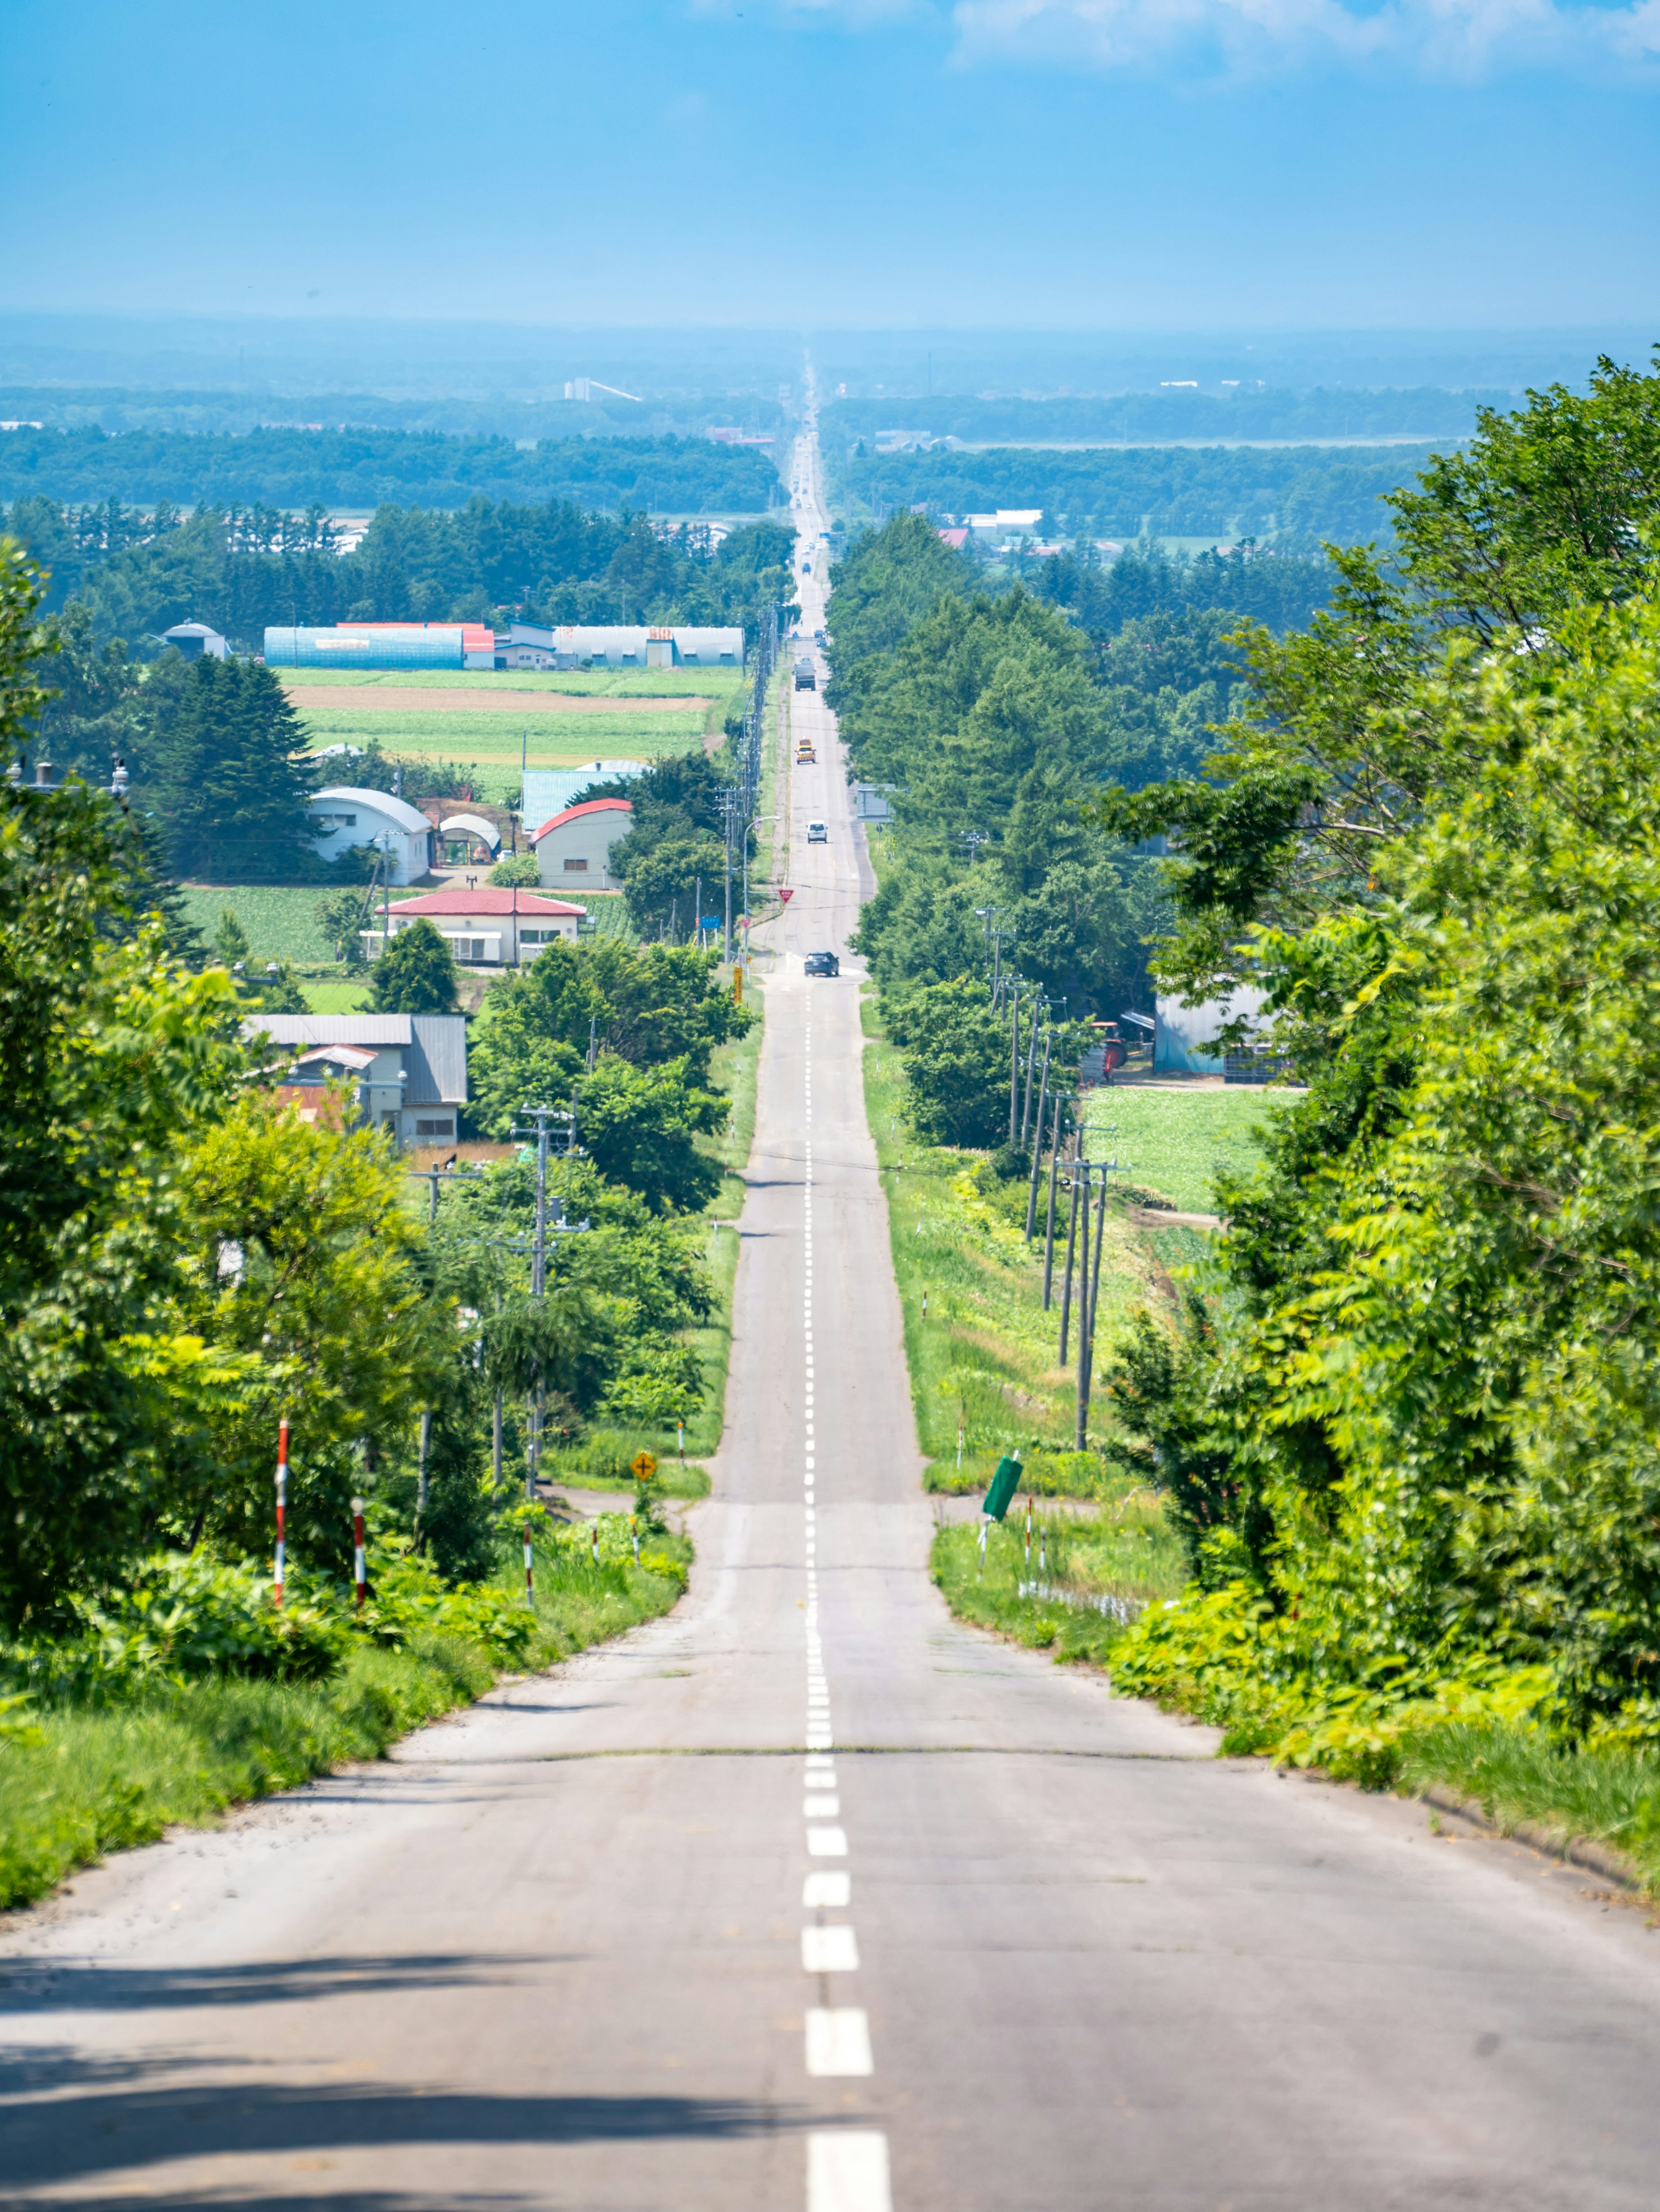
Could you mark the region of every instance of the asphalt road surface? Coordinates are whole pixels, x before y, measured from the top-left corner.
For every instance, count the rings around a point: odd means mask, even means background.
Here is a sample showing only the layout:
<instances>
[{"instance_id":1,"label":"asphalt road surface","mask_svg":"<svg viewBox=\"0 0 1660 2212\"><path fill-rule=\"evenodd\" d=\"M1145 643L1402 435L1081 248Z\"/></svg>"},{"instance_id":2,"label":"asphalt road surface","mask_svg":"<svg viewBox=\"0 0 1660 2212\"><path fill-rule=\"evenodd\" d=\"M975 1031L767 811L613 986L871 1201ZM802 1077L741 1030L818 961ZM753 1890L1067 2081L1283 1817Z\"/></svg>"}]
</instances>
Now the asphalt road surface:
<instances>
[{"instance_id":1,"label":"asphalt road surface","mask_svg":"<svg viewBox=\"0 0 1660 2212\"><path fill-rule=\"evenodd\" d=\"M921 1496L881 1194L861 1106L857 966L809 983L802 956L845 944L863 866L822 696L792 697L820 762L791 781L794 896L779 924L740 1274L728 1425L690 1595L673 1616L413 1738L398 1754L99 1869L0 1936L7 2045L0 2111L0 2203L700 2209L713 2212L1595 2212L1660 2203L1660 1951L1640 1912L1588 1893L1590 1880L1493 1841L1437 1839L1417 1809L1215 1759L1210 1736L951 1622L925 1576L933 1515ZM818 522L811 440L797 459L806 519ZM818 576L803 580L809 636L822 600ZM810 817L831 823L827 847L800 842Z\"/></svg>"}]
</instances>

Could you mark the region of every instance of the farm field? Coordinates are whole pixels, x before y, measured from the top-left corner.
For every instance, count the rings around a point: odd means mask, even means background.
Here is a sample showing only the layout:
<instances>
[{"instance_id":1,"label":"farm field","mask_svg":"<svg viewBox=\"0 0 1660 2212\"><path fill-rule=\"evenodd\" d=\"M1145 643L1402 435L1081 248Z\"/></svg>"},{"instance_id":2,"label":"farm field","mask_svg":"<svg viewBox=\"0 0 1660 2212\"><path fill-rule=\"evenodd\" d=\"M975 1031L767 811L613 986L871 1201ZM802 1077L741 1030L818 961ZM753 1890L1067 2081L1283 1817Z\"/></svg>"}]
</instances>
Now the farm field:
<instances>
[{"instance_id":1,"label":"farm field","mask_svg":"<svg viewBox=\"0 0 1660 2212\"><path fill-rule=\"evenodd\" d=\"M1089 1156L1095 1159L1117 1158L1127 1166L1127 1182L1166 1197L1179 1212L1214 1212L1213 1178L1219 1167L1247 1171L1261 1155L1251 1132L1271 1119L1281 1103L1300 1093L1253 1088L1195 1087L1102 1087L1093 1092L1088 1105Z\"/></svg>"},{"instance_id":2,"label":"farm field","mask_svg":"<svg viewBox=\"0 0 1660 2212\"><path fill-rule=\"evenodd\" d=\"M387 750L454 753L457 747L469 747L469 757L508 758L518 763L522 731L528 732L531 757L536 763L579 762L594 757L597 746L624 740L633 751L654 757L684 750L696 744L703 733L705 716L699 711L658 713L648 717L612 714L537 714L511 721L494 714L394 714L346 708L317 711L301 708L300 715L313 745L376 737Z\"/></svg>"},{"instance_id":3,"label":"farm field","mask_svg":"<svg viewBox=\"0 0 1660 2212\"><path fill-rule=\"evenodd\" d=\"M292 961L298 968L331 969L343 975L318 923L317 905L327 894L322 887L228 886L186 884L181 888L187 917L209 947L226 908L234 912L250 942L250 970L275 959ZM584 906L596 921L596 937L627 937L631 933L625 902L619 894L566 902ZM356 991L360 986L327 981L317 984L307 980L305 988L316 1012L336 1012L352 1010L345 1000L318 1003L317 992ZM391 902L421 895L417 890L394 889Z\"/></svg>"},{"instance_id":4,"label":"farm field","mask_svg":"<svg viewBox=\"0 0 1660 2212\"><path fill-rule=\"evenodd\" d=\"M520 721L548 713L646 715L706 711L714 698L707 692L679 696L621 699L560 690L532 695L475 685L439 694L409 683L368 690L355 683L308 686L294 694L297 711L438 712L509 715Z\"/></svg>"},{"instance_id":5,"label":"farm field","mask_svg":"<svg viewBox=\"0 0 1660 2212\"><path fill-rule=\"evenodd\" d=\"M450 670L344 671L325 668L276 669L283 685L298 692L316 689L454 690L559 695L637 700L727 697L743 686L744 675L736 669L548 672L526 671L488 672Z\"/></svg>"}]
</instances>

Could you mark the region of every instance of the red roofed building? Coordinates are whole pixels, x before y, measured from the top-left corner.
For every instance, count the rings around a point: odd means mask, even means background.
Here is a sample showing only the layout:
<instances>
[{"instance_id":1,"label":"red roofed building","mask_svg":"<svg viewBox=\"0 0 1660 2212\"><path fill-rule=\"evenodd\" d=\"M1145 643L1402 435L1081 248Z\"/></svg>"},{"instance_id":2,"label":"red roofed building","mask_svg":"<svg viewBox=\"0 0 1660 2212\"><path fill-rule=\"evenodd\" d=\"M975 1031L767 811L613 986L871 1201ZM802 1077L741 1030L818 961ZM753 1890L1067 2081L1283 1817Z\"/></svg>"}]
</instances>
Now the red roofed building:
<instances>
[{"instance_id":1,"label":"red roofed building","mask_svg":"<svg viewBox=\"0 0 1660 2212\"><path fill-rule=\"evenodd\" d=\"M529 834L536 854L540 882L548 887L558 884L574 889L615 891L621 887L610 868L611 848L628 832L632 823L632 803L618 797L591 800L562 810Z\"/></svg>"},{"instance_id":2,"label":"red roofed building","mask_svg":"<svg viewBox=\"0 0 1660 2212\"><path fill-rule=\"evenodd\" d=\"M472 888L451 889L391 902L386 921L392 937L418 919L428 919L447 940L457 961L469 965L506 966L519 964L556 939L575 940L585 908L525 890L488 885ZM377 929L362 933L371 957L379 950L380 932Z\"/></svg>"}]
</instances>

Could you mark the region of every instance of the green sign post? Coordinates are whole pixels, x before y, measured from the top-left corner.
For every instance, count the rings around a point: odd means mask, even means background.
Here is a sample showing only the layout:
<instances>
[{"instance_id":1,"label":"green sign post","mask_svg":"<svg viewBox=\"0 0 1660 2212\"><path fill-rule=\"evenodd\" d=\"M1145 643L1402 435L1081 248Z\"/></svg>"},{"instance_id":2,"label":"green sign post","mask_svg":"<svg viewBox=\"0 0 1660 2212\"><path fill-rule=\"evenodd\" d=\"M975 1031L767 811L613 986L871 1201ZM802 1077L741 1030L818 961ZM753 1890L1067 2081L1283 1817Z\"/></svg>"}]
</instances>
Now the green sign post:
<instances>
[{"instance_id":1,"label":"green sign post","mask_svg":"<svg viewBox=\"0 0 1660 2212\"><path fill-rule=\"evenodd\" d=\"M983 1503L982 1510L984 1516L1002 1522L1018 1491L1023 1471L1020 1457L1017 1451L1014 1456L1003 1456L999 1462Z\"/></svg>"}]
</instances>

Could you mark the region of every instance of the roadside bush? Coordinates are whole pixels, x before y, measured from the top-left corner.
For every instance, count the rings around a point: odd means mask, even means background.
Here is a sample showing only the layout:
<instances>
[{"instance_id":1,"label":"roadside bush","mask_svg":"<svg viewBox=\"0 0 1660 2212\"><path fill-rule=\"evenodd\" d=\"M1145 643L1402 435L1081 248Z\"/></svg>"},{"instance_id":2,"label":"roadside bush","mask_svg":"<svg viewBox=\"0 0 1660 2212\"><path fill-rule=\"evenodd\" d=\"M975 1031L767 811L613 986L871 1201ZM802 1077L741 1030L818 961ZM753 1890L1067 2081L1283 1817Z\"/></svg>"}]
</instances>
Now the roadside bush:
<instances>
[{"instance_id":1,"label":"roadside bush","mask_svg":"<svg viewBox=\"0 0 1660 2212\"><path fill-rule=\"evenodd\" d=\"M45 1696L93 1700L124 1696L157 1685L228 1674L298 1680L317 1680L330 1673L348 1650L349 1632L336 1609L288 1590L282 1608L274 1607L270 1577L197 1552L157 1553L141 1564L124 1590L97 1599L82 1596L70 1600L79 1633L12 1647L4 1662L7 1672Z\"/></svg>"}]
</instances>

